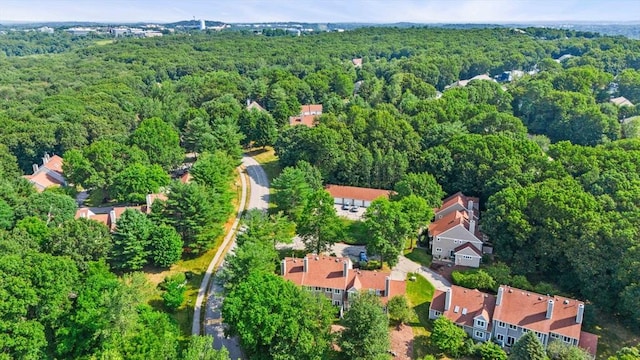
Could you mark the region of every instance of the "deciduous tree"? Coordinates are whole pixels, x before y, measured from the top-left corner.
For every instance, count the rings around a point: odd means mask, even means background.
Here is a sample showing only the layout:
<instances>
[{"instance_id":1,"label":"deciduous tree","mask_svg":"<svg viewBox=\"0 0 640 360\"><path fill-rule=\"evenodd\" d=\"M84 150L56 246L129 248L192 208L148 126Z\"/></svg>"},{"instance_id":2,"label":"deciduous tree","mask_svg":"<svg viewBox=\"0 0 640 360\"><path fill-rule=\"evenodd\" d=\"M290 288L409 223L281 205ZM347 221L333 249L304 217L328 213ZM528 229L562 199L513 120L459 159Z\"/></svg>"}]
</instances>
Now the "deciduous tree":
<instances>
[{"instance_id":1,"label":"deciduous tree","mask_svg":"<svg viewBox=\"0 0 640 360\"><path fill-rule=\"evenodd\" d=\"M343 321L345 328L339 336L338 343L343 353L346 358L359 360L380 359L387 353L390 343L388 328L388 319L383 310L379 298L372 294L367 292L363 292L350 299L350 305L348 311L345 313Z\"/></svg>"}]
</instances>

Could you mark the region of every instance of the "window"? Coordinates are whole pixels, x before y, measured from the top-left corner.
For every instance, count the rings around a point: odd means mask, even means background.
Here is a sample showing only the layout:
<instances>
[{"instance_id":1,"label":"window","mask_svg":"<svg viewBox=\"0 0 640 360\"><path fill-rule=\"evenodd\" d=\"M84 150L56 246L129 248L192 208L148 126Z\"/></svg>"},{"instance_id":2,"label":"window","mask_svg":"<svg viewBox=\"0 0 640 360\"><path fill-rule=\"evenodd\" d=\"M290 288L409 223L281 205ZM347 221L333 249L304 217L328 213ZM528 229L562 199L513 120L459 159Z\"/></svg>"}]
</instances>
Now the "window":
<instances>
[{"instance_id":1,"label":"window","mask_svg":"<svg viewBox=\"0 0 640 360\"><path fill-rule=\"evenodd\" d=\"M506 326L506 324L505 323L501 321L497 321L496 323L498 327L503 328L507 327Z\"/></svg>"},{"instance_id":2,"label":"window","mask_svg":"<svg viewBox=\"0 0 640 360\"><path fill-rule=\"evenodd\" d=\"M474 333L474 336L479 339L484 339L484 332L476 330Z\"/></svg>"},{"instance_id":3,"label":"window","mask_svg":"<svg viewBox=\"0 0 640 360\"><path fill-rule=\"evenodd\" d=\"M563 336L563 341L567 343L571 343L573 341L571 341L572 339L566 336Z\"/></svg>"},{"instance_id":4,"label":"window","mask_svg":"<svg viewBox=\"0 0 640 360\"><path fill-rule=\"evenodd\" d=\"M315 290L318 291L322 291L322 288L320 287L315 287Z\"/></svg>"},{"instance_id":5,"label":"window","mask_svg":"<svg viewBox=\"0 0 640 360\"><path fill-rule=\"evenodd\" d=\"M333 300L333 305L336 306L341 306L341 301L339 300Z\"/></svg>"},{"instance_id":6,"label":"window","mask_svg":"<svg viewBox=\"0 0 640 360\"><path fill-rule=\"evenodd\" d=\"M340 294L341 292L341 290L339 289L334 289L334 293L336 294Z\"/></svg>"},{"instance_id":7,"label":"window","mask_svg":"<svg viewBox=\"0 0 640 360\"><path fill-rule=\"evenodd\" d=\"M437 236L436 241L440 241L442 240L438 237Z\"/></svg>"},{"instance_id":8,"label":"window","mask_svg":"<svg viewBox=\"0 0 640 360\"><path fill-rule=\"evenodd\" d=\"M437 253L441 253L442 251L442 249L440 248L435 248L435 252Z\"/></svg>"},{"instance_id":9,"label":"window","mask_svg":"<svg viewBox=\"0 0 640 360\"><path fill-rule=\"evenodd\" d=\"M327 288L326 287L325 292L330 292L333 290L331 288Z\"/></svg>"},{"instance_id":10,"label":"window","mask_svg":"<svg viewBox=\"0 0 640 360\"><path fill-rule=\"evenodd\" d=\"M476 322L476 327L479 327L484 328L485 326L485 321L483 320L477 319Z\"/></svg>"},{"instance_id":11,"label":"window","mask_svg":"<svg viewBox=\"0 0 640 360\"><path fill-rule=\"evenodd\" d=\"M375 292L376 296L380 296L381 294L380 290L376 289Z\"/></svg>"},{"instance_id":12,"label":"window","mask_svg":"<svg viewBox=\"0 0 640 360\"><path fill-rule=\"evenodd\" d=\"M517 330L517 326L512 324L509 324L509 329L513 330Z\"/></svg>"},{"instance_id":13,"label":"window","mask_svg":"<svg viewBox=\"0 0 640 360\"><path fill-rule=\"evenodd\" d=\"M558 334L554 333L550 333L550 338L554 339L558 339L560 336Z\"/></svg>"},{"instance_id":14,"label":"window","mask_svg":"<svg viewBox=\"0 0 640 360\"><path fill-rule=\"evenodd\" d=\"M438 311L435 311L433 312L436 317L439 317L442 313Z\"/></svg>"},{"instance_id":15,"label":"window","mask_svg":"<svg viewBox=\"0 0 640 360\"><path fill-rule=\"evenodd\" d=\"M502 343L504 342L504 335L502 334L497 334L496 337L497 340Z\"/></svg>"},{"instance_id":16,"label":"window","mask_svg":"<svg viewBox=\"0 0 640 360\"><path fill-rule=\"evenodd\" d=\"M515 338L511 336L508 336L507 339L507 344L508 346L512 346L515 342Z\"/></svg>"},{"instance_id":17,"label":"window","mask_svg":"<svg viewBox=\"0 0 640 360\"><path fill-rule=\"evenodd\" d=\"M472 258L471 256L467 255L463 255L463 257L462 255L463 259L471 260Z\"/></svg>"}]
</instances>

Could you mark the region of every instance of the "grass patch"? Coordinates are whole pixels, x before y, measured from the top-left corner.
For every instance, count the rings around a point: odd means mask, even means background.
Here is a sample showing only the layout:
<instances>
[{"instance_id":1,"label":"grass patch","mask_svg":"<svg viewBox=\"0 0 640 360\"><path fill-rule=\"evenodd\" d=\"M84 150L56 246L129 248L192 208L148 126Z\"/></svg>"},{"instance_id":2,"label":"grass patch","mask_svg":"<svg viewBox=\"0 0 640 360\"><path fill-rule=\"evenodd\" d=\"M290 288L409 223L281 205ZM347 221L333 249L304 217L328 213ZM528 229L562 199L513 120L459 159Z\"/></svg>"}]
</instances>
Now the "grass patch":
<instances>
[{"instance_id":1,"label":"grass patch","mask_svg":"<svg viewBox=\"0 0 640 360\"><path fill-rule=\"evenodd\" d=\"M413 314L409 324L412 328L414 336L413 351L413 358L419 359L429 354L436 354L438 351L432 345L430 341L430 337L432 330L432 322L429 318L429 306L436 288L426 279L421 275L413 273L408 273L407 280L414 276L417 280L413 281L408 280L407 283L406 295L409 303L413 311Z\"/></svg>"},{"instance_id":2,"label":"grass patch","mask_svg":"<svg viewBox=\"0 0 640 360\"><path fill-rule=\"evenodd\" d=\"M422 265L422 266L429 267L432 261L432 255L428 253L427 249L417 248L412 249L414 250L410 250L404 254L409 260L413 261Z\"/></svg>"},{"instance_id":3,"label":"grass patch","mask_svg":"<svg viewBox=\"0 0 640 360\"><path fill-rule=\"evenodd\" d=\"M110 44L114 43L114 40L97 40L96 42L95 40L95 45L101 46Z\"/></svg>"},{"instance_id":4,"label":"grass patch","mask_svg":"<svg viewBox=\"0 0 640 360\"><path fill-rule=\"evenodd\" d=\"M611 356L615 355L616 351L624 347L637 346L640 342L640 334L631 330L622 323L620 319L608 313L594 309L593 320L592 322L597 325L590 326L584 330L595 334L599 336L597 355L597 359L606 359Z\"/></svg>"},{"instance_id":5,"label":"grass patch","mask_svg":"<svg viewBox=\"0 0 640 360\"><path fill-rule=\"evenodd\" d=\"M367 241L367 234L364 222L342 218L339 219L343 228L344 235L342 241L347 244L352 245L366 245Z\"/></svg>"},{"instance_id":6,"label":"grass patch","mask_svg":"<svg viewBox=\"0 0 640 360\"><path fill-rule=\"evenodd\" d=\"M251 149L247 154L255 159L263 168L270 182L276 177L280 174L281 170L277 157L272 147L261 148Z\"/></svg>"},{"instance_id":7,"label":"grass patch","mask_svg":"<svg viewBox=\"0 0 640 360\"><path fill-rule=\"evenodd\" d=\"M425 278L422 275L413 273L407 274L407 279L410 279L414 275L416 279L415 281L407 280L407 287L406 291L407 297L412 307L417 307L426 303L429 304L433 297L435 291L435 287ZM427 312L427 318L428 316L428 310Z\"/></svg>"}]
</instances>

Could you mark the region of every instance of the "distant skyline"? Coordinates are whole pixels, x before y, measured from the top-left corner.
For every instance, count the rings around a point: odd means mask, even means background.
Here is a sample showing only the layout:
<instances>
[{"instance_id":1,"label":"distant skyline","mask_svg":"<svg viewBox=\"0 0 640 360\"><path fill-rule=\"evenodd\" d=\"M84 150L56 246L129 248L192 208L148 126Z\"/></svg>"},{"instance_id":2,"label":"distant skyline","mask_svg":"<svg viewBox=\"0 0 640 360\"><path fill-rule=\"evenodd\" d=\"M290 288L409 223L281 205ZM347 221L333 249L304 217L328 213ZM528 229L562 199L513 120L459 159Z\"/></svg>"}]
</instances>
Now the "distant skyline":
<instances>
[{"instance_id":1,"label":"distant skyline","mask_svg":"<svg viewBox=\"0 0 640 360\"><path fill-rule=\"evenodd\" d=\"M0 4L0 22L86 21L99 22L157 22L162 23L193 19L215 20L232 23L289 21L298 22L334 22L388 23L399 22L432 23L509 23L575 21L610 22L640 21L640 0L426 0L212 0L206 1L176 0L2 0Z\"/></svg>"}]
</instances>

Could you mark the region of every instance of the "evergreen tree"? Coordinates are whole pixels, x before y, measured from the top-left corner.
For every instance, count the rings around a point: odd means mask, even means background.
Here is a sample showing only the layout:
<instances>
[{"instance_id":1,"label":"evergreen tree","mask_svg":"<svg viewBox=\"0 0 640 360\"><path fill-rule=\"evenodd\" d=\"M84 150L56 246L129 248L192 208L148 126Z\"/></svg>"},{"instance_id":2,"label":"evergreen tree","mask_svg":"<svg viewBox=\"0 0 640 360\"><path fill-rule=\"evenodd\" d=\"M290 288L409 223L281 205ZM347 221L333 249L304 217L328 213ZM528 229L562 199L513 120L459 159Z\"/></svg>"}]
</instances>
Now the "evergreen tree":
<instances>
[{"instance_id":1,"label":"evergreen tree","mask_svg":"<svg viewBox=\"0 0 640 360\"><path fill-rule=\"evenodd\" d=\"M544 360L548 359L543 345L533 331L529 331L518 339L518 340L514 345L512 349L511 353L509 357L510 360Z\"/></svg>"}]
</instances>

